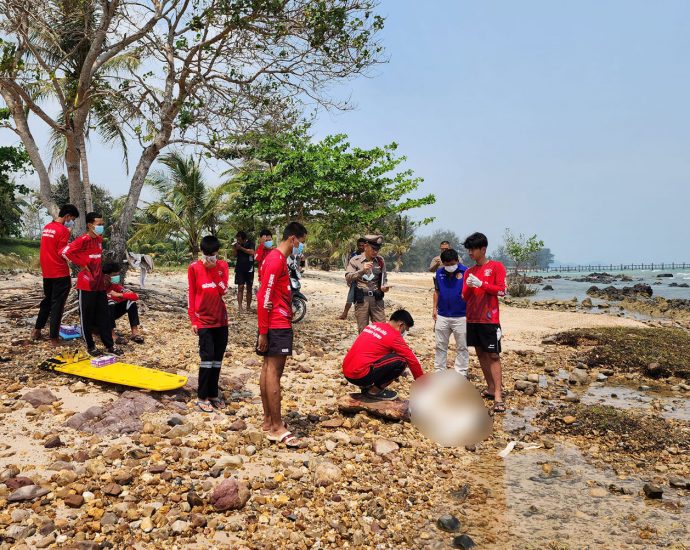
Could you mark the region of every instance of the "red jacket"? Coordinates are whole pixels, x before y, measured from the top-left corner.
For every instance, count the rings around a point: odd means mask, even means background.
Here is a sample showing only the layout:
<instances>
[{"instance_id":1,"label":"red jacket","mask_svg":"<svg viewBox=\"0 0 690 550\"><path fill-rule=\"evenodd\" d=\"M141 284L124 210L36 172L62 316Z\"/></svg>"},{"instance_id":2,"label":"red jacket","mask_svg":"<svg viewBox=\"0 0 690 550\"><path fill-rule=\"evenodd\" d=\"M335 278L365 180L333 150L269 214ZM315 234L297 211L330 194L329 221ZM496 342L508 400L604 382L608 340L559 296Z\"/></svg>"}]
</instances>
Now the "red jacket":
<instances>
[{"instance_id":1,"label":"red jacket","mask_svg":"<svg viewBox=\"0 0 690 550\"><path fill-rule=\"evenodd\" d=\"M203 264L202 260L197 260L188 267L188 313L192 325L198 328L214 328L228 325L227 309L223 299L228 287L228 263L219 259L214 266L208 269Z\"/></svg>"},{"instance_id":2,"label":"red jacket","mask_svg":"<svg viewBox=\"0 0 690 550\"><path fill-rule=\"evenodd\" d=\"M64 247L61 252L62 256L80 268L86 268L79 272L76 287L78 290L89 291L105 291L106 287L106 283L102 270L102 242L103 240L101 236L92 237L87 233L82 235Z\"/></svg>"},{"instance_id":3,"label":"red jacket","mask_svg":"<svg viewBox=\"0 0 690 550\"><path fill-rule=\"evenodd\" d=\"M466 303L466 322L471 323L500 324L498 296L504 296L506 292L506 270L501 262L491 260L481 266L476 265L468 269L465 273L463 285L462 296ZM478 288L467 286L467 279L471 274L483 281L482 287Z\"/></svg>"},{"instance_id":4,"label":"red jacket","mask_svg":"<svg viewBox=\"0 0 690 550\"><path fill-rule=\"evenodd\" d=\"M128 301L138 301L139 298L137 294L131 291L127 291L122 285L110 283L107 287L106 290L108 297L109 302L118 303ZM124 295L121 297L117 297L113 296L113 292Z\"/></svg>"},{"instance_id":5,"label":"red jacket","mask_svg":"<svg viewBox=\"0 0 690 550\"><path fill-rule=\"evenodd\" d=\"M43 278L53 278L70 277L70 271L66 259L60 254L68 243L70 234L69 229L64 226L64 224L53 221L45 226L43 230L40 245L40 261Z\"/></svg>"},{"instance_id":6,"label":"red jacket","mask_svg":"<svg viewBox=\"0 0 690 550\"><path fill-rule=\"evenodd\" d=\"M421 377L424 373L418 360L399 332L387 323L373 323L365 328L359 335L343 360L342 370L344 375L351 379L358 379L368 375L372 363L393 352L407 361L408 367L415 379Z\"/></svg>"},{"instance_id":7,"label":"red jacket","mask_svg":"<svg viewBox=\"0 0 690 550\"><path fill-rule=\"evenodd\" d=\"M258 327L260 334L267 334L269 329L292 328L292 302L289 274L286 258L278 249L268 252L263 261L260 272L260 286L257 296L257 305ZM269 312L267 307L270 302L273 308Z\"/></svg>"}]
</instances>

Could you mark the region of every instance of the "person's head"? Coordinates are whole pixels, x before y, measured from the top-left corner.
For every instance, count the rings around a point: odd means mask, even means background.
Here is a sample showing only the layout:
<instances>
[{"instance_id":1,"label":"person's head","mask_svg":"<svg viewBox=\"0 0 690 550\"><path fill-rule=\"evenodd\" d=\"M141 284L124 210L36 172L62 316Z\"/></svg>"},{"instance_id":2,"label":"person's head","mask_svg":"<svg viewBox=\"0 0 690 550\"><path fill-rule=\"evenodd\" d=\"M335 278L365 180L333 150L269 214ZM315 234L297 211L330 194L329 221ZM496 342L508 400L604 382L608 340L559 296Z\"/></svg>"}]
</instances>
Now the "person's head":
<instances>
[{"instance_id":1,"label":"person's head","mask_svg":"<svg viewBox=\"0 0 690 550\"><path fill-rule=\"evenodd\" d=\"M273 241L272 231L268 229L262 229L260 233L260 242L264 244L268 248L272 247Z\"/></svg>"},{"instance_id":2,"label":"person's head","mask_svg":"<svg viewBox=\"0 0 690 550\"><path fill-rule=\"evenodd\" d=\"M364 237L360 237L357 241L357 252L360 254L364 253L365 247L366 247L367 241Z\"/></svg>"},{"instance_id":3,"label":"person's head","mask_svg":"<svg viewBox=\"0 0 690 550\"><path fill-rule=\"evenodd\" d=\"M101 214L96 212L88 212L85 219L86 223L87 231L95 235L102 235L104 231L104 222L103 218Z\"/></svg>"},{"instance_id":4,"label":"person's head","mask_svg":"<svg viewBox=\"0 0 690 550\"><path fill-rule=\"evenodd\" d=\"M239 244L244 244L247 240L247 233L243 231L238 231L235 236L236 240Z\"/></svg>"},{"instance_id":5,"label":"person's head","mask_svg":"<svg viewBox=\"0 0 690 550\"><path fill-rule=\"evenodd\" d=\"M289 243L292 248L292 255L300 255L304 250L304 244L307 234L306 228L300 222L290 222L285 228L282 235L282 243L288 244Z\"/></svg>"},{"instance_id":6,"label":"person's head","mask_svg":"<svg viewBox=\"0 0 690 550\"><path fill-rule=\"evenodd\" d=\"M441 252L440 258L442 263L444 267L447 272L451 273L456 272L459 261L459 257L457 253L454 249L446 249Z\"/></svg>"},{"instance_id":7,"label":"person's head","mask_svg":"<svg viewBox=\"0 0 690 550\"><path fill-rule=\"evenodd\" d=\"M483 260L485 258L488 245L488 239L483 233L475 232L466 238L464 242L464 246L468 251L469 257L476 262Z\"/></svg>"},{"instance_id":8,"label":"person's head","mask_svg":"<svg viewBox=\"0 0 690 550\"><path fill-rule=\"evenodd\" d=\"M383 237L379 235L365 235L365 244L364 253L367 259L371 260L377 256L383 244Z\"/></svg>"},{"instance_id":9,"label":"person's head","mask_svg":"<svg viewBox=\"0 0 690 550\"><path fill-rule=\"evenodd\" d=\"M450 245L449 241L442 241L439 246L440 251L443 252L444 250L448 250L451 249L451 245Z\"/></svg>"},{"instance_id":10,"label":"person's head","mask_svg":"<svg viewBox=\"0 0 690 550\"><path fill-rule=\"evenodd\" d=\"M397 309L390 317L389 324L395 329L399 331L403 336L408 330L414 326L414 321L411 315L407 310L403 309Z\"/></svg>"},{"instance_id":11,"label":"person's head","mask_svg":"<svg viewBox=\"0 0 690 550\"><path fill-rule=\"evenodd\" d=\"M121 265L116 262L107 262L103 264L102 269L103 274L107 276L112 284L119 284L121 280L121 274L120 276L121 269Z\"/></svg>"},{"instance_id":12,"label":"person's head","mask_svg":"<svg viewBox=\"0 0 690 550\"><path fill-rule=\"evenodd\" d=\"M217 262L217 254L220 248L220 243L219 239L215 236L211 235L207 235L201 239L200 248L203 256L203 260L213 263Z\"/></svg>"},{"instance_id":13,"label":"person's head","mask_svg":"<svg viewBox=\"0 0 690 550\"><path fill-rule=\"evenodd\" d=\"M70 204L66 204L61 207L59 211L58 216L62 221L66 228L70 228L74 226L74 222L79 216L79 212L75 205Z\"/></svg>"}]
</instances>

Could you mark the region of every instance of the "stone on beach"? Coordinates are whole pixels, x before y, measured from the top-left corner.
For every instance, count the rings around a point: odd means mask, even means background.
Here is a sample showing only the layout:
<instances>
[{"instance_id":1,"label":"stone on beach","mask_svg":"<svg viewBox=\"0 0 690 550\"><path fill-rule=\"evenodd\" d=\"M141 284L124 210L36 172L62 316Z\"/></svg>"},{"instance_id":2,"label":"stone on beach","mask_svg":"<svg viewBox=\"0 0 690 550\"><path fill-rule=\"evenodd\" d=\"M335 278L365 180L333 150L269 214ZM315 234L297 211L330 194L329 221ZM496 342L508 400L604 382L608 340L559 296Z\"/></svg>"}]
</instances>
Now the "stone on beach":
<instances>
[{"instance_id":1,"label":"stone on beach","mask_svg":"<svg viewBox=\"0 0 690 550\"><path fill-rule=\"evenodd\" d=\"M30 391L23 395L22 398L25 402L26 401L36 408L42 405L49 405L54 402L60 400L51 391L45 388L39 388Z\"/></svg>"},{"instance_id":2,"label":"stone on beach","mask_svg":"<svg viewBox=\"0 0 690 550\"><path fill-rule=\"evenodd\" d=\"M405 400L381 401L370 400L361 396L361 394L356 393L344 395L337 400L337 406L342 413L353 414L359 412L364 412L372 416L379 417L389 420L398 421L409 420L409 402Z\"/></svg>"},{"instance_id":3,"label":"stone on beach","mask_svg":"<svg viewBox=\"0 0 690 550\"><path fill-rule=\"evenodd\" d=\"M215 510L220 512L230 510L238 510L244 507L250 496L249 489L245 483L234 478L228 478L215 488L211 496L210 501Z\"/></svg>"}]
</instances>

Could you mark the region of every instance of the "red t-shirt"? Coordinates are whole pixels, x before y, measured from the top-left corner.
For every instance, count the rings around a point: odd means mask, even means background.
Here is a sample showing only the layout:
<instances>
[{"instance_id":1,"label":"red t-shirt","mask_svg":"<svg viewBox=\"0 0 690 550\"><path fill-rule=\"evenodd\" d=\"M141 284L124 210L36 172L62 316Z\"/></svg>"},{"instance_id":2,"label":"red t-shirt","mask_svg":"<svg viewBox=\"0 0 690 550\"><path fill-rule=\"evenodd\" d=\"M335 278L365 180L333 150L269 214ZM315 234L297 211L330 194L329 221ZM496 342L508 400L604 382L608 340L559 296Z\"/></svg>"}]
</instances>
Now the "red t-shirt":
<instances>
[{"instance_id":1,"label":"red t-shirt","mask_svg":"<svg viewBox=\"0 0 690 550\"><path fill-rule=\"evenodd\" d=\"M64 247L61 253L66 259L81 268L88 268L79 272L76 287L78 290L89 291L105 291L106 287L105 279L102 273L102 242L103 240L101 236L92 237L87 233L82 235Z\"/></svg>"},{"instance_id":2,"label":"red t-shirt","mask_svg":"<svg viewBox=\"0 0 690 550\"><path fill-rule=\"evenodd\" d=\"M291 291L288 266L285 257L278 249L268 251L263 260L260 271L260 286L257 296L257 306L258 326L260 334L267 334L269 329L283 329L292 327L292 318ZM267 306L270 301L272 308L269 312Z\"/></svg>"},{"instance_id":3,"label":"red t-shirt","mask_svg":"<svg viewBox=\"0 0 690 550\"><path fill-rule=\"evenodd\" d=\"M506 290L506 270L501 262L490 260L482 266L476 265L467 270L464 277L462 295L467 304L466 319L468 323L500 324L498 296L505 296ZM467 286L467 279L471 274L483 281L482 287L478 288Z\"/></svg>"},{"instance_id":4,"label":"red t-shirt","mask_svg":"<svg viewBox=\"0 0 690 550\"><path fill-rule=\"evenodd\" d=\"M343 360L342 370L344 375L351 379L360 379L369 373L370 367L374 362L389 354L394 353L405 359L415 380L424 374L419 361L407 344L401 334L388 323L374 323L367 326L359 335Z\"/></svg>"},{"instance_id":5,"label":"red t-shirt","mask_svg":"<svg viewBox=\"0 0 690 550\"><path fill-rule=\"evenodd\" d=\"M107 293L109 302L118 303L128 301L137 301L139 298L137 294L131 291L127 291L122 285L110 283L106 288ZM123 296L113 296L113 292L120 294Z\"/></svg>"},{"instance_id":6,"label":"red t-shirt","mask_svg":"<svg viewBox=\"0 0 690 550\"><path fill-rule=\"evenodd\" d=\"M64 226L64 224L53 221L45 226L42 233L40 245L40 261L43 278L53 278L70 277L70 272L68 264L61 252L69 242L70 230Z\"/></svg>"},{"instance_id":7,"label":"red t-shirt","mask_svg":"<svg viewBox=\"0 0 690 550\"><path fill-rule=\"evenodd\" d=\"M219 259L214 266L208 269L203 265L203 261L197 260L188 267L188 280L189 284L188 295L188 312L191 323L198 328L216 328L228 325L227 309L223 299L228 287L228 263Z\"/></svg>"}]
</instances>

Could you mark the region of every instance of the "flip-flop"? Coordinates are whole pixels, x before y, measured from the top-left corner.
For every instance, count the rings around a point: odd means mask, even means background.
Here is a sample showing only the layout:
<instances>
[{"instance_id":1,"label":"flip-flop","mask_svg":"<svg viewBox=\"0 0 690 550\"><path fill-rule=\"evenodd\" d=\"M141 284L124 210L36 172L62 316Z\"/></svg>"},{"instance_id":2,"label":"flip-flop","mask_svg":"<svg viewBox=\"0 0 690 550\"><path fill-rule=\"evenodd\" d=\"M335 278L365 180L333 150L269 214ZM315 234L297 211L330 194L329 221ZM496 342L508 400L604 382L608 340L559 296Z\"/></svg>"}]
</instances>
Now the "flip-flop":
<instances>
[{"instance_id":1,"label":"flip-flop","mask_svg":"<svg viewBox=\"0 0 690 550\"><path fill-rule=\"evenodd\" d=\"M211 404L214 408L220 409L224 409L226 406L226 404L224 400L220 398L211 398L209 400Z\"/></svg>"},{"instance_id":2,"label":"flip-flop","mask_svg":"<svg viewBox=\"0 0 690 550\"><path fill-rule=\"evenodd\" d=\"M481 391L480 394L482 398L490 400L494 400L495 398L494 394L489 393L487 389L485 389Z\"/></svg>"},{"instance_id":3,"label":"flip-flop","mask_svg":"<svg viewBox=\"0 0 690 550\"><path fill-rule=\"evenodd\" d=\"M299 438L295 437L288 429L284 433L279 436L275 436L269 435L267 437L268 440L274 443L284 443L287 447L291 448L295 448L299 447Z\"/></svg>"},{"instance_id":4,"label":"flip-flop","mask_svg":"<svg viewBox=\"0 0 690 550\"><path fill-rule=\"evenodd\" d=\"M135 335L137 336L132 336L130 339L134 342L139 344L143 344L145 342L143 337L139 335Z\"/></svg>"},{"instance_id":5,"label":"flip-flop","mask_svg":"<svg viewBox=\"0 0 690 550\"><path fill-rule=\"evenodd\" d=\"M196 404L199 409L203 412L210 413L212 413L214 409L212 404L208 401L197 401Z\"/></svg>"},{"instance_id":6,"label":"flip-flop","mask_svg":"<svg viewBox=\"0 0 690 550\"><path fill-rule=\"evenodd\" d=\"M496 413L505 413L506 411L506 407L504 402L498 401L494 403L493 412Z\"/></svg>"}]
</instances>

